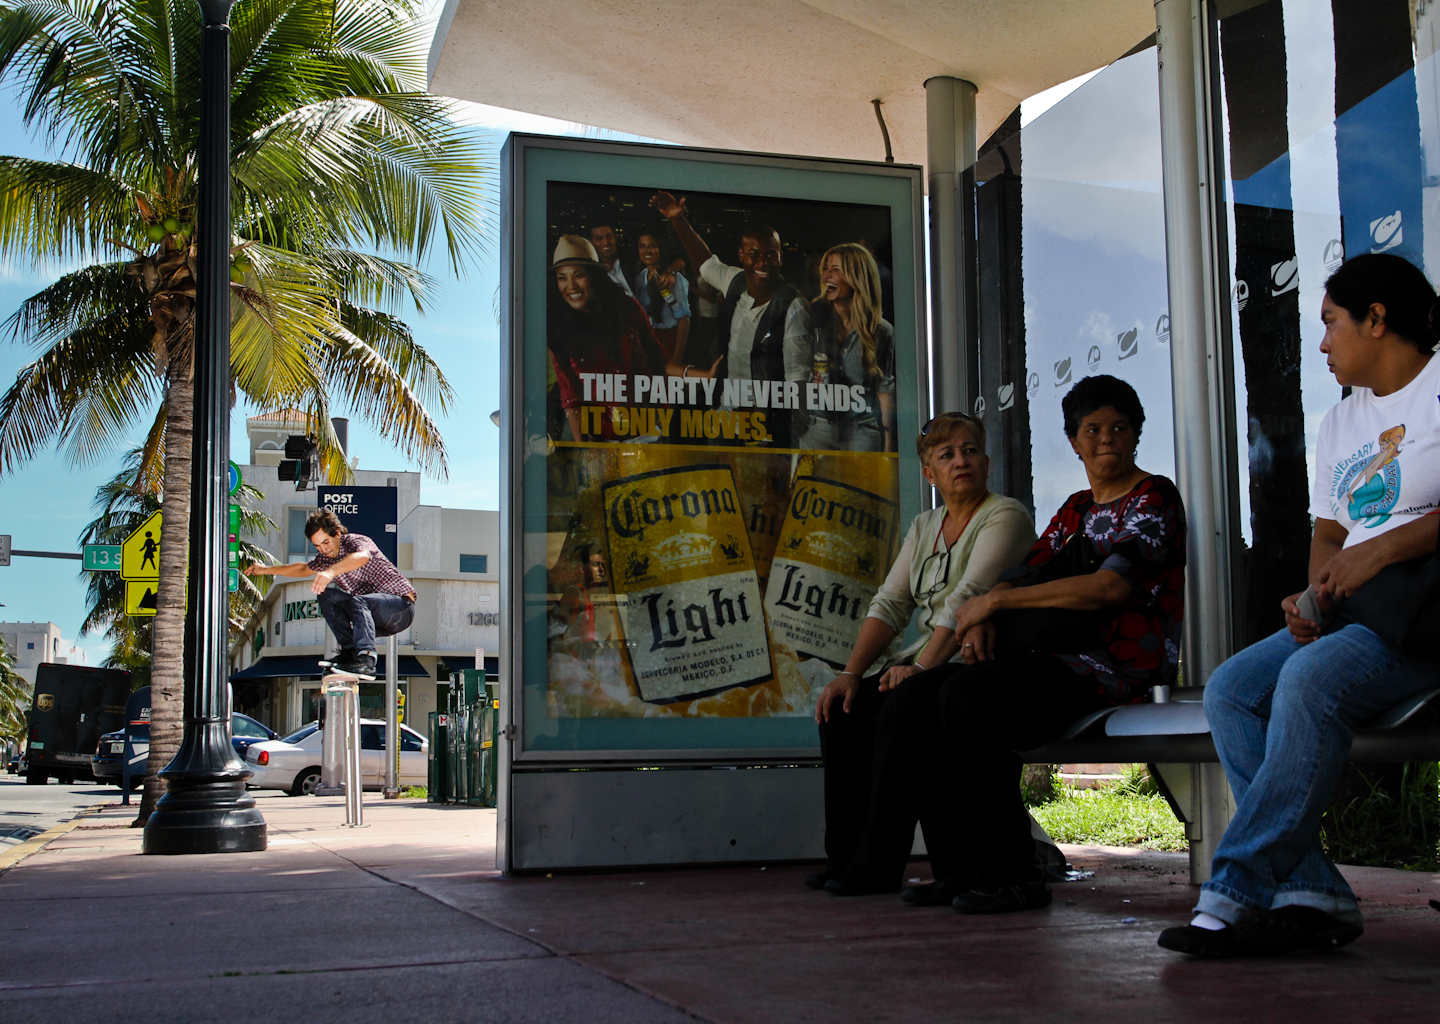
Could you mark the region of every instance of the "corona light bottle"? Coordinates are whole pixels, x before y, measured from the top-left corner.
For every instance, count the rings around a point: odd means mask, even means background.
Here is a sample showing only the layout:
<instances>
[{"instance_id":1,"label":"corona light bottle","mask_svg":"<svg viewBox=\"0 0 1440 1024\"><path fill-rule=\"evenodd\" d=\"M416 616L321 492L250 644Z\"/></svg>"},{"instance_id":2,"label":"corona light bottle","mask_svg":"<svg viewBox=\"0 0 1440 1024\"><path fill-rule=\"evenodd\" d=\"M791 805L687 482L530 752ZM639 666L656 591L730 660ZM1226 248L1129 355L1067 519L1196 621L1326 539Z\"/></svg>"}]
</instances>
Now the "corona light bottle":
<instances>
[{"instance_id":1,"label":"corona light bottle","mask_svg":"<svg viewBox=\"0 0 1440 1024\"><path fill-rule=\"evenodd\" d=\"M818 658L838 668L843 667L855 643L868 608L889 567L896 528L893 458L877 455L801 456L767 583L765 606L775 642L792 647L798 655Z\"/></svg>"},{"instance_id":2,"label":"corona light bottle","mask_svg":"<svg viewBox=\"0 0 1440 1024\"><path fill-rule=\"evenodd\" d=\"M632 691L645 701L661 705L692 700L731 689L773 683L774 673L760 591L734 476L729 464L676 465L639 472L606 483L604 490L605 531L613 589L617 596ZM666 454L641 452L623 460L638 469L648 460L659 461Z\"/></svg>"}]
</instances>

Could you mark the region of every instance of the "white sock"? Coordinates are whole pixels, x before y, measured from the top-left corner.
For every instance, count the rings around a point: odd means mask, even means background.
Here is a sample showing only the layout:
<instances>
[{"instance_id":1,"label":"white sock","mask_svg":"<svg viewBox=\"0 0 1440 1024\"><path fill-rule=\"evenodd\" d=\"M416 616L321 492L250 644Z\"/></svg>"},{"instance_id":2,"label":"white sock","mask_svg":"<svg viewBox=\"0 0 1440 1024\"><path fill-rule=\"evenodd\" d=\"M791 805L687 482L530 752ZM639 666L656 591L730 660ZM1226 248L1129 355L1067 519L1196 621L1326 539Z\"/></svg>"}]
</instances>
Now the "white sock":
<instances>
[{"instance_id":1,"label":"white sock","mask_svg":"<svg viewBox=\"0 0 1440 1024\"><path fill-rule=\"evenodd\" d=\"M1195 916L1190 923L1191 926L1213 931L1217 931L1222 930L1228 927L1228 923L1207 913L1199 912Z\"/></svg>"}]
</instances>

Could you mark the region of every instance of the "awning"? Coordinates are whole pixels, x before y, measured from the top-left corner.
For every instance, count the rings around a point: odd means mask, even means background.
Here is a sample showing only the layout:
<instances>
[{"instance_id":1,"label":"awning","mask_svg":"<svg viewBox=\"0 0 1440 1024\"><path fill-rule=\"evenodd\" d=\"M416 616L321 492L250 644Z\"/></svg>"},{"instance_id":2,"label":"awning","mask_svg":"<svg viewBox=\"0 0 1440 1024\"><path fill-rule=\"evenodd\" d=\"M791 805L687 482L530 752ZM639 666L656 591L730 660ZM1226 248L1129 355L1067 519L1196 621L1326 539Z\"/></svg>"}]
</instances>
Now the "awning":
<instances>
[{"instance_id":1,"label":"awning","mask_svg":"<svg viewBox=\"0 0 1440 1024\"><path fill-rule=\"evenodd\" d=\"M230 682L285 677L320 677L323 671L319 665L320 655L268 656L229 677ZM430 678L429 674L416 657L408 655L399 655L397 674L399 678ZM379 655L377 667L377 680L383 679L386 667L385 655ZM473 665L473 656L470 660Z\"/></svg>"},{"instance_id":2,"label":"awning","mask_svg":"<svg viewBox=\"0 0 1440 1024\"><path fill-rule=\"evenodd\" d=\"M458 656L444 655L439 658L449 672L457 672L463 670L473 670L476 666L474 656ZM498 656L494 657L487 656L484 660L487 674L498 674L499 664Z\"/></svg>"}]
</instances>

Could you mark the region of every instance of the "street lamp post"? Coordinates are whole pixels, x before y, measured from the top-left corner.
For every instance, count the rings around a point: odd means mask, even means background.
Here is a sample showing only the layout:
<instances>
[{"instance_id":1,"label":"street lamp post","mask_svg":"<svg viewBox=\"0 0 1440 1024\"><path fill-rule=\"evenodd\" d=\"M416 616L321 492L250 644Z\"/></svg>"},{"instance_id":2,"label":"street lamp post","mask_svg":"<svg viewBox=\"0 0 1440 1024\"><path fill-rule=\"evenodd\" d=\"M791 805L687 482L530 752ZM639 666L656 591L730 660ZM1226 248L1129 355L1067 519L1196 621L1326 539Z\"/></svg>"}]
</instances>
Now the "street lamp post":
<instances>
[{"instance_id":1,"label":"street lamp post","mask_svg":"<svg viewBox=\"0 0 1440 1024\"><path fill-rule=\"evenodd\" d=\"M196 238L198 271L193 364L194 385L192 474L185 646L184 738L176 756L160 774L168 786L145 826L143 849L147 855L260 851L267 847L266 824L244 784L250 774L230 743L230 712L227 685L227 588L225 584L228 531L229 368L230 122L228 18L233 0L199 0L203 23Z\"/></svg>"}]
</instances>

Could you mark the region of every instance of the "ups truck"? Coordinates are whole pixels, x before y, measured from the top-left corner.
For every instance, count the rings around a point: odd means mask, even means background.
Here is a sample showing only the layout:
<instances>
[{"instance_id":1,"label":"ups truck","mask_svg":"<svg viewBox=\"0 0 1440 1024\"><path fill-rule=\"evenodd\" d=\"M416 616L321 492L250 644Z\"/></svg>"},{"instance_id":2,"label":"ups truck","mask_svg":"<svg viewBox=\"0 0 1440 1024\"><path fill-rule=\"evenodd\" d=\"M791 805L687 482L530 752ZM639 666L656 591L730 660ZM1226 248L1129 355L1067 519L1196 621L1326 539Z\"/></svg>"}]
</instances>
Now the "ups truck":
<instances>
[{"instance_id":1,"label":"ups truck","mask_svg":"<svg viewBox=\"0 0 1440 1024\"><path fill-rule=\"evenodd\" d=\"M52 776L64 783L93 779L91 761L101 734L125 728L125 704L132 688L131 675L127 671L49 663L37 666L29 722L27 756L27 780L28 784L45 785Z\"/></svg>"}]
</instances>

